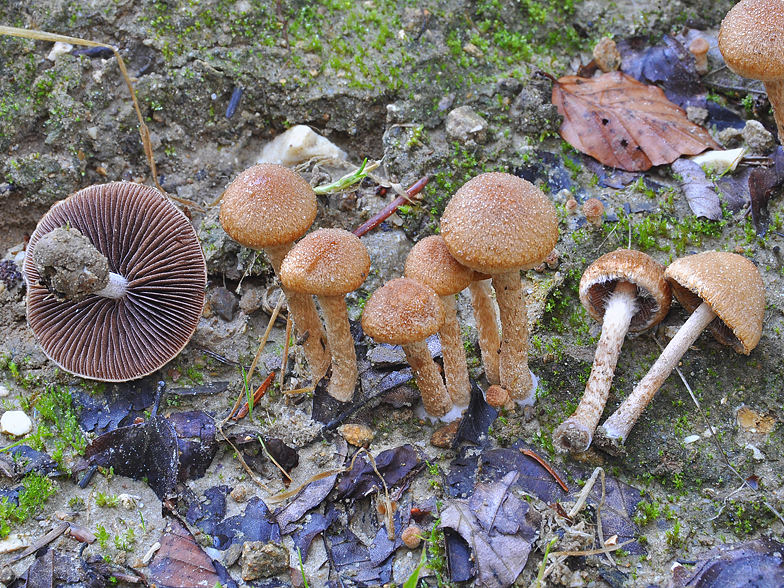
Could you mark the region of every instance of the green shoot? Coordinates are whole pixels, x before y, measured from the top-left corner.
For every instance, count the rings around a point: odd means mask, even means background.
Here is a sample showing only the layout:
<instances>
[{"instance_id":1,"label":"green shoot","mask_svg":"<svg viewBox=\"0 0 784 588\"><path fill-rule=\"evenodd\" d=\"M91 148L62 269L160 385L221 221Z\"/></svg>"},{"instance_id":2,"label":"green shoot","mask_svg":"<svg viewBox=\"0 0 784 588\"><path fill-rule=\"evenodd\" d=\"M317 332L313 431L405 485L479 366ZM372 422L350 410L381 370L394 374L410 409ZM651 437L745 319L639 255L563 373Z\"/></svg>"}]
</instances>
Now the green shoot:
<instances>
[{"instance_id":1,"label":"green shoot","mask_svg":"<svg viewBox=\"0 0 784 588\"><path fill-rule=\"evenodd\" d=\"M557 541L559 537L554 537L548 544L545 549L543 560L540 567L536 582L536 588L540 588L543 586L542 582L544 579L544 574L546 569L549 553L551 549Z\"/></svg>"},{"instance_id":2,"label":"green shoot","mask_svg":"<svg viewBox=\"0 0 784 588\"><path fill-rule=\"evenodd\" d=\"M368 166L367 158L357 170L342 177L332 183L314 188L314 192L318 195L334 194L346 190L354 185L359 183L372 171L378 167L379 162L374 162Z\"/></svg>"},{"instance_id":3,"label":"green shoot","mask_svg":"<svg viewBox=\"0 0 784 588\"><path fill-rule=\"evenodd\" d=\"M404 583L403 588L416 588L418 584L420 574L422 570L425 566L427 561L427 553L425 548L423 546L420 562L411 575Z\"/></svg>"},{"instance_id":4,"label":"green shoot","mask_svg":"<svg viewBox=\"0 0 784 588\"><path fill-rule=\"evenodd\" d=\"M301 552L299 547L297 547L298 560L299 568L302 578L304 588L309 588L309 586L305 574L302 556Z\"/></svg>"}]
</instances>

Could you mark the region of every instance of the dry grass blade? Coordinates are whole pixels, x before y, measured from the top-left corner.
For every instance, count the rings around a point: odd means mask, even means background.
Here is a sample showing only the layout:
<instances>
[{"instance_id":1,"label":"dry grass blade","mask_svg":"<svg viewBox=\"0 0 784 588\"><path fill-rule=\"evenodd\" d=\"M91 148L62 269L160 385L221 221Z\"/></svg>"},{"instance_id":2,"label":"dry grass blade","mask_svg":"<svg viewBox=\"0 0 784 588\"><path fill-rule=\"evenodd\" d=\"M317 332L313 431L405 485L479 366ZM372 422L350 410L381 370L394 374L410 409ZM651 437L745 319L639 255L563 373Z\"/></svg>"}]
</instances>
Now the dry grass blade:
<instances>
[{"instance_id":1,"label":"dry grass blade","mask_svg":"<svg viewBox=\"0 0 784 588\"><path fill-rule=\"evenodd\" d=\"M564 117L560 135L575 148L597 159L605 165L629 171L644 171L653 166L671 163L681 156L698 154L708 148L721 149L705 129L689 121L684 110L668 100L661 89L643 84L620 72L611 72L591 80L569 75L554 82L552 101Z\"/></svg>"}]
</instances>

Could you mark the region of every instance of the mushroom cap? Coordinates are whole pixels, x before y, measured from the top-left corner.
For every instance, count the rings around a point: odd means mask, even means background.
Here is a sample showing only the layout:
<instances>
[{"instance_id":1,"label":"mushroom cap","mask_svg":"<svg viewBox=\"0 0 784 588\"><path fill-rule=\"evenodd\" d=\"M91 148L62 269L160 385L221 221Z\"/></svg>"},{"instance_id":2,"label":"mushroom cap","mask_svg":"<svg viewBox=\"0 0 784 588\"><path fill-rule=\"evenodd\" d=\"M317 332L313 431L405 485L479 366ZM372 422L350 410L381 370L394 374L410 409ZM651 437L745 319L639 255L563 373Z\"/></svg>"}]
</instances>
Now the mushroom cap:
<instances>
[{"instance_id":1,"label":"mushroom cap","mask_svg":"<svg viewBox=\"0 0 784 588\"><path fill-rule=\"evenodd\" d=\"M715 338L722 344L732 346L737 352L747 354L757 345L761 336L765 304L764 286L759 271L749 259L734 253L710 251L681 258L673 262L665 271L665 277L672 287L673 293L684 308L691 313L703 302L707 302L718 316L709 326Z\"/></svg>"},{"instance_id":2,"label":"mushroom cap","mask_svg":"<svg viewBox=\"0 0 784 588\"><path fill-rule=\"evenodd\" d=\"M285 245L293 242L305 234L315 220L317 212L317 198L310 185L299 175L283 166L272 164L258 164L244 171L226 188L221 202L220 222L227 234L241 245L255 249Z\"/></svg>"},{"instance_id":3,"label":"mushroom cap","mask_svg":"<svg viewBox=\"0 0 784 588\"><path fill-rule=\"evenodd\" d=\"M296 292L321 296L342 296L359 288L367 277L371 263L367 249L357 236L343 229L320 229L302 238L288 253L281 264L280 279L286 287Z\"/></svg>"},{"instance_id":4,"label":"mushroom cap","mask_svg":"<svg viewBox=\"0 0 784 588\"><path fill-rule=\"evenodd\" d=\"M703 56L707 54L710 49L710 43L703 37L695 37L688 46L688 50L692 53L697 56Z\"/></svg>"},{"instance_id":5,"label":"mushroom cap","mask_svg":"<svg viewBox=\"0 0 784 588\"><path fill-rule=\"evenodd\" d=\"M25 257L24 271L28 287L27 302L28 322L44 352L53 362L67 371L85 378L107 381L124 381L139 378L154 372L178 354L190 339L198 324L204 303L207 273L204 257L196 233L185 215L156 189L132 183L118 182L88 187L55 204L39 222L30 240L28 251L33 252L40 237L59 227L68 226L78 229L107 258L111 272L121 275L128 281L126 296L118 300L91 295L78 302L57 300L42 286L31 253Z\"/></svg>"},{"instance_id":6,"label":"mushroom cap","mask_svg":"<svg viewBox=\"0 0 784 588\"><path fill-rule=\"evenodd\" d=\"M400 345L421 341L438 331L444 323L445 317L444 306L437 294L429 287L409 278L398 278L390 281L374 292L365 304L361 321L363 331L377 342Z\"/></svg>"},{"instance_id":7,"label":"mushroom cap","mask_svg":"<svg viewBox=\"0 0 784 588\"><path fill-rule=\"evenodd\" d=\"M461 187L447 205L441 220L441 233L450 252L459 263L480 272L490 274L500 274L522 269L529 269L539 264L553 250L558 238L558 223L555 209L543 192L525 180L509 174L494 172L476 176Z\"/></svg>"},{"instance_id":8,"label":"mushroom cap","mask_svg":"<svg viewBox=\"0 0 784 588\"><path fill-rule=\"evenodd\" d=\"M473 270L462 265L450 254L442 237L434 234L418 242L411 250L406 259L404 272L405 276L420 282L430 287L440 296L448 296L457 294L469 286L476 278L476 274Z\"/></svg>"},{"instance_id":9,"label":"mushroom cap","mask_svg":"<svg viewBox=\"0 0 784 588\"><path fill-rule=\"evenodd\" d=\"M587 219L595 219L601 217L604 213L604 205L599 199L595 198L589 198L583 205L583 213Z\"/></svg>"},{"instance_id":10,"label":"mushroom cap","mask_svg":"<svg viewBox=\"0 0 784 588\"><path fill-rule=\"evenodd\" d=\"M661 321L668 313L672 298L671 288L664 277L664 266L646 254L635 250L620 249L601 256L585 270L580 282L579 289L580 301L592 317L599 322L603 321L607 302L619 281L627 281L637 286L636 302L639 308L632 318L629 328L629 332L640 332Z\"/></svg>"},{"instance_id":11,"label":"mushroom cap","mask_svg":"<svg viewBox=\"0 0 784 588\"><path fill-rule=\"evenodd\" d=\"M780 0L742 0L729 11L722 22L718 38L719 49L728 67L734 72L743 77L765 81L775 81L784 78L784 3Z\"/></svg>"}]
</instances>

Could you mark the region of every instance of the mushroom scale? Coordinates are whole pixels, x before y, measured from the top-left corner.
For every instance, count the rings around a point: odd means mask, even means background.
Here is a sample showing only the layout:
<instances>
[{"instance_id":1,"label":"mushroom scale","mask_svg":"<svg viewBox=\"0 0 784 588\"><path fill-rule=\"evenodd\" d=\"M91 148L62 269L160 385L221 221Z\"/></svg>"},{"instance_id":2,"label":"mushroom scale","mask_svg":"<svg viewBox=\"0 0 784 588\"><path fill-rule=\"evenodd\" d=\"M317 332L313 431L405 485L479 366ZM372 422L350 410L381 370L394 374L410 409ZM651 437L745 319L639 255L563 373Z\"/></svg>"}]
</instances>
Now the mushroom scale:
<instances>
[{"instance_id":1,"label":"mushroom scale","mask_svg":"<svg viewBox=\"0 0 784 588\"><path fill-rule=\"evenodd\" d=\"M40 221L30 240L23 270L28 287L27 304L28 322L44 352L52 361L65 370L85 378L106 381L125 381L139 378L154 372L178 354L190 339L198 324L204 301L207 275L205 261L196 233L187 218L157 190L137 184L117 182L83 189L53 206ZM33 258L36 244L43 235L63 226L75 227L107 258L111 272L127 279L127 290L123 298L113 299L92 294L78 302L56 299L45 287L41 286Z\"/></svg>"}]
</instances>

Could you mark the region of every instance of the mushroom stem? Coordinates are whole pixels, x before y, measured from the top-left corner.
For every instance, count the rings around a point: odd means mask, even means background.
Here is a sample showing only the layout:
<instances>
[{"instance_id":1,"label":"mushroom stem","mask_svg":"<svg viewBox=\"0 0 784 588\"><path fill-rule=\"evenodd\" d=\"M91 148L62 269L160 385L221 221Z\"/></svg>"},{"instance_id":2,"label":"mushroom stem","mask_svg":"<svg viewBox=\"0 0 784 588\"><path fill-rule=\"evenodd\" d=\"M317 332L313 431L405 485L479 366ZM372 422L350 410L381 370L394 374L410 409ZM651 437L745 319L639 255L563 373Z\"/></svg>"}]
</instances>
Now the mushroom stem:
<instances>
[{"instance_id":1,"label":"mushroom stem","mask_svg":"<svg viewBox=\"0 0 784 588\"><path fill-rule=\"evenodd\" d=\"M646 375L637 385L631 394L597 431L597 438L602 438L602 445L620 447L627 438L631 430L643 411L686 351L694 342L709 323L717 316L709 304L703 302L692 314L675 335Z\"/></svg>"},{"instance_id":2,"label":"mushroom stem","mask_svg":"<svg viewBox=\"0 0 784 588\"><path fill-rule=\"evenodd\" d=\"M770 104L773 109L774 117L777 123L779 140L784 140L784 80L776 80L774 81L765 81L764 86L766 90Z\"/></svg>"},{"instance_id":3,"label":"mushroom stem","mask_svg":"<svg viewBox=\"0 0 784 588\"><path fill-rule=\"evenodd\" d=\"M327 339L331 350L332 362L332 375L328 387L328 393L339 401L344 402L350 401L354 395L358 373L356 354L353 339L351 335L345 299L343 296L317 296L323 313Z\"/></svg>"},{"instance_id":4,"label":"mushroom stem","mask_svg":"<svg viewBox=\"0 0 784 588\"><path fill-rule=\"evenodd\" d=\"M444 305L445 311L445 321L438 334L441 342L446 386L453 404L462 407L467 407L470 400L471 385L469 379L466 357L459 326L456 309L455 295L440 297Z\"/></svg>"},{"instance_id":5,"label":"mushroom stem","mask_svg":"<svg viewBox=\"0 0 784 588\"><path fill-rule=\"evenodd\" d=\"M92 293L105 298L116 299L121 299L126 295L128 284L127 279L121 275L111 272L110 271L108 284L103 288Z\"/></svg>"},{"instance_id":6,"label":"mushroom stem","mask_svg":"<svg viewBox=\"0 0 784 588\"><path fill-rule=\"evenodd\" d=\"M479 280L471 283L469 287L478 336L478 340L487 381L492 385L500 385L499 360L501 341L498 326L498 315L492 299L491 292L490 280Z\"/></svg>"},{"instance_id":7,"label":"mushroom stem","mask_svg":"<svg viewBox=\"0 0 784 588\"><path fill-rule=\"evenodd\" d=\"M447 414L452 408L452 401L447 391L436 364L433 360L425 341L403 344L402 347L408 361L414 373L417 385L420 391L424 408L428 415L435 417L441 417Z\"/></svg>"},{"instance_id":8,"label":"mushroom stem","mask_svg":"<svg viewBox=\"0 0 784 588\"><path fill-rule=\"evenodd\" d=\"M501 334L500 375L501 386L507 389L512 399L522 405L533 404L535 399L532 378L528 366L528 323L526 305L519 270L505 273L492 275L492 281L498 303L502 329Z\"/></svg>"},{"instance_id":9,"label":"mushroom stem","mask_svg":"<svg viewBox=\"0 0 784 588\"><path fill-rule=\"evenodd\" d=\"M296 328L300 336L308 332L308 336L304 341L303 348L315 381L321 380L329 368L331 359L326 335L312 296L291 291L281 284L282 289L287 298L288 308ZM285 256L294 245L290 243L278 246L264 248L276 275L280 275L280 267Z\"/></svg>"},{"instance_id":10,"label":"mushroom stem","mask_svg":"<svg viewBox=\"0 0 784 588\"><path fill-rule=\"evenodd\" d=\"M596 351L592 369L584 394L576 411L553 432L554 447L564 452L579 452L587 450L591 443L594 432L603 412L609 393L621 348L633 317L639 308L636 303L637 285L622 279L617 284L607 303L603 321L601 335Z\"/></svg>"}]
</instances>

